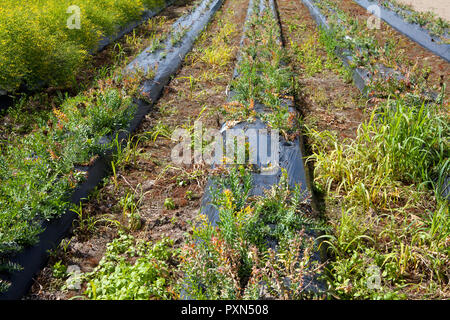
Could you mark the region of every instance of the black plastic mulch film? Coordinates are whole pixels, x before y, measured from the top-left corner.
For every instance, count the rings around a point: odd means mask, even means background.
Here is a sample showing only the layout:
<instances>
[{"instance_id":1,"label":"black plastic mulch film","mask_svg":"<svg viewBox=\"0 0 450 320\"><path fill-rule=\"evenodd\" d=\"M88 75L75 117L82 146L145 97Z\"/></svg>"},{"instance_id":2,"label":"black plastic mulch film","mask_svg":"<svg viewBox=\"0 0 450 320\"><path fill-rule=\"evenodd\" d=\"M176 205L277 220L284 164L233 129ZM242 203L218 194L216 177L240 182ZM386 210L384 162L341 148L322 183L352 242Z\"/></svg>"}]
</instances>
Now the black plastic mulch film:
<instances>
[{"instance_id":1,"label":"black plastic mulch film","mask_svg":"<svg viewBox=\"0 0 450 320\"><path fill-rule=\"evenodd\" d=\"M168 84L172 76L180 67L187 53L191 50L196 39L222 4L224 0L203 0L189 14L178 19L172 26L172 35L176 34L177 30L184 28L183 37L173 45L168 37L165 48L148 55L149 48L145 49L127 68L128 72L159 64L155 76L152 80L145 81L141 89L150 99L151 103L141 100L135 101L138 107L134 117L127 131L119 133L119 141L124 140L137 129L142 120L160 96L164 86ZM9 289L0 295L0 300L14 300L19 299L27 293L33 282L33 278L46 264L48 260L48 251L57 247L62 239L68 234L76 217L75 213L68 211L64 214L44 224L45 230L39 236L39 242L35 246L29 247L12 257L10 261L23 267L22 271L6 274L2 274L1 278L11 283ZM88 179L78 186L70 198L73 203L79 203L98 185L107 174L111 155L115 151L112 149L99 157L92 166L85 168L88 173Z\"/></svg>"}]
</instances>

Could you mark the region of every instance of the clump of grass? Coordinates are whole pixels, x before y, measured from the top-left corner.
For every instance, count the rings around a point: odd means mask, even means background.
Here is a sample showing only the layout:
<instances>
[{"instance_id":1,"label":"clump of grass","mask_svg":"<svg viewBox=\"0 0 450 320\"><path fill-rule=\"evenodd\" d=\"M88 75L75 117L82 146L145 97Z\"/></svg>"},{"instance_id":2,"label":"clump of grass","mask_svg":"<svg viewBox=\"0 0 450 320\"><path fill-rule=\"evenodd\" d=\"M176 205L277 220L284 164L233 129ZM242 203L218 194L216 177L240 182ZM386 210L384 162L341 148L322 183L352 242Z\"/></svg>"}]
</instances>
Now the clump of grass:
<instances>
[{"instance_id":1,"label":"clump of grass","mask_svg":"<svg viewBox=\"0 0 450 320\"><path fill-rule=\"evenodd\" d=\"M229 38L233 36L237 31L235 25L230 22L221 21L218 23L223 24L218 32L212 40L210 45L205 48L200 55L200 60L210 65L215 66L222 67L227 65L233 59L234 53L235 48L228 45L229 41Z\"/></svg>"},{"instance_id":2,"label":"clump of grass","mask_svg":"<svg viewBox=\"0 0 450 320\"><path fill-rule=\"evenodd\" d=\"M333 151L319 153L314 157L320 165L317 170L317 180L326 181L325 188L329 190L332 184L336 185L338 191L342 191L368 206L374 204L383 206L399 197L397 189L390 187L402 184L411 184L419 182L418 189L422 186L434 186L439 174L444 174L441 169L448 163L448 139L449 129L447 116L440 114L437 105L408 105L406 101L398 100L394 102L388 101L383 110L373 111L369 121L359 128L357 139L348 145L339 144L336 140L332 139Z\"/></svg>"}]
</instances>

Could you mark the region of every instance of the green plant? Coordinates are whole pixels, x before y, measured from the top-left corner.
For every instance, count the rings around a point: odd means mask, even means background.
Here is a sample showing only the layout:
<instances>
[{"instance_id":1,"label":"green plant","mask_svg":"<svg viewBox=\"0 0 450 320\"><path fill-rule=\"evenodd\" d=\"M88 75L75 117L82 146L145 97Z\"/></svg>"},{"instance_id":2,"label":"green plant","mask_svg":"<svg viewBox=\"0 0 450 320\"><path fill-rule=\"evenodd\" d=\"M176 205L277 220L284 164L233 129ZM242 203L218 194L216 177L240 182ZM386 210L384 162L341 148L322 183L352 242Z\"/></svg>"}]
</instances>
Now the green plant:
<instances>
[{"instance_id":1,"label":"green plant","mask_svg":"<svg viewBox=\"0 0 450 320\"><path fill-rule=\"evenodd\" d=\"M137 230L141 228L141 217L139 213L139 207L143 199L143 195L142 192L136 200L137 192L136 191L133 193L128 193L123 197L119 200L119 204L122 208L123 215L123 219L128 222L128 226L130 230ZM140 187L139 185L137 191Z\"/></svg>"},{"instance_id":2,"label":"green plant","mask_svg":"<svg viewBox=\"0 0 450 320\"><path fill-rule=\"evenodd\" d=\"M255 299L273 297L278 298L299 298L309 293L310 283L306 279L319 270L317 263L310 260L310 253L313 249L313 241L308 244L300 239L306 239L301 229L310 225L310 220L304 217L300 207L303 196L297 191L292 195L289 190L285 178L263 196L256 199L248 197L252 186L251 174L243 167L230 169L226 176L216 178L214 186L212 204L218 209L219 221L216 227L211 225L202 214L193 227L192 238L182 251L182 262L181 267L186 277L188 294L197 299L234 299L251 298ZM282 288L279 287L280 280L288 277L293 281ZM261 285L265 282L268 289L268 293L261 293ZM304 254L297 254L292 253L292 246ZM276 252L271 249L271 242L277 248Z\"/></svg>"},{"instance_id":3,"label":"green plant","mask_svg":"<svg viewBox=\"0 0 450 320\"><path fill-rule=\"evenodd\" d=\"M192 192L194 191L188 190L187 190L185 194L186 199L191 200L192 200L197 196Z\"/></svg>"},{"instance_id":4,"label":"green plant","mask_svg":"<svg viewBox=\"0 0 450 320\"><path fill-rule=\"evenodd\" d=\"M83 279L87 284L87 288L85 294L89 299L98 300L137 300L160 299L176 299L178 296L176 292L175 274L172 270L174 261L176 261L178 256L178 251L173 248L173 242L168 239L164 239L154 244L135 240L131 235L121 232L118 238L109 243L105 255L93 272L84 275Z\"/></svg>"},{"instance_id":5,"label":"green plant","mask_svg":"<svg viewBox=\"0 0 450 320\"><path fill-rule=\"evenodd\" d=\"M0 279L0 293L5 292L7 291L10 286L10 283L4 280Z\"/></svg>"},{"instance_id":6,"label":"green plant","mask_svg":"<svg viewBox=\"0 0 450 320\"><path fill-rule=\"evenodd\" d=\"M332 219L334 231L322 237L334 259L328 267L328 281L333 294L341 298L380 299L406 298L417 285L410 275L420 276L422 280L427 282L431 289L422 289L430 296L436 295L435 290L443 285L448 262L442 240L449 236L448 205L440 195L443 177L448 175L444 168L448 166L449 145L447 137L449 132L448 116L442 112L438 104L426 104L419 99L398 99L388 101L377 110L373 111L369 120L361 125L355 140L340 142L328 132L309 131L315 151L311 158L315 163L315 178L318 188L327 193L328 203L333 208L333 198L342 199L337 203L344 209ZM380 284L376 291L366 287L369 276L367 268L378 267ZM434 191L435 197L430 196L430 189Z\"/></svg>"},{"instance_id":7,"label":"green plant","mask_svg":"<svg viewBox=\"0 0 450 320\"><path fill-rule=\"evenodd\" d=\"M171 139L172 133L173 130L166 124L165 124L160 121L158 121L156 125L149 131L144 134L149 135L154 142L159 137L163 137L167 139Z\"/></svg>"},{"instance_id":8,"label":"green plant","mask_svg":"<svg viewBox=\"0 0 450 320\"><path fill-rule=\"evenodd\" d=\"M292 139L298 132L298 125L295 120L297 114L290 112L286 100L291 99L293 92L293 82L292 71L286 66L287 56L285 50L281 47L279 41L280 34L279 26L268 7L259 16L255 15L247 21L248 25L246 37L250 40L241 50L241 60L237 68L239 76L232 81L231 86L234 93L232 101L223 107L223 114L226 120L241 121L245 120L252 121L256 114L254 109L256 103L264 104L271 112L258 114L271 128L279 129L286 139ZM255 5L255 13L259 10Z\"/></svg>"},{"instance_id":9,"label":"green plant","mask_svg":"<svg viewBox=\"0 0 450 320\"><path fill-rule=\"evenodd\" d=\"M448 123L443 116L439 114L438 106L430 106L426 108L424 103L417 105L409 105L406 101L398 100L394 102L388 102L383 111L373 112L370 121L360 127L356 141L345 147L329 136L335 150L330 153L319 153L314 156L319 165L316 171L318 180L326 181L328 191L333 183L337 183L338 191L343 190L354 199L358 199L367 206L374 203L384 205L398 197L397 185L401 182L410 183L418 180L420 184L433 186L437 173L436 168L442 168L448 160L448 142L445 137L449 131ZM326 165L331 170L325 169Z\"/></svg>"},{"instance_id":10,"label":"green plant","mask_svg":"<svg viewBox=\"0 0 450 320\"><path fill-rule=\"evenodd\" d=\"M164 207L168 210L173 210L177 207L176 206L172 198L166 198L164 202Z\"/></svg>"},{"instance_id":11,"label":"green plant","mask_svg":"<svg viewBox=\"0 0 450 320\"><path fill-rule=\"evenodd\" d=\"M189 27L185 27L181 26L179 31L173 32L172 33L170 40L172 46L174 46L178 44L184 37L190 29Z\"/></svg>"},{"instance_id":12,"label":"green plant","mask_svg":"<svg viewBox=\"0 0 450 320\"><path fill-rule=\"evenodd\" d=\"M66 22L72 17L67 11L73 3L67 0L61 1L48 0L39 2L33 1L21 1L19 6L17 0L1 0L0 7L3 18L0 24L0 88L14 91L22 84L26 84L30 88L34 88L44 82L49 85L66 85L74 80L75 74L89 58L89 52L97 49L98 43L102 36L110 36L117 32L117 28L138 19L145 8L153 8L162 6L165 1L157 0L140 1L131 3L124 0L108 0L101 2L90 0L80 0L76 2L82 16L82 27L78 29L69 29Z\"/></svg>"},{"instance_id":13,"label":"green plant","mask_svg":"<svg viewBox=\"0 0 450 320\"><path fill-rule=\"evenodd\" d=\"M77 231L81 233L91 233L95 231L95 227L97 222L97 220L95 217L88 214L84 214L83 211L83 207L81 202L80 202L77 209L75 205L74 208L69 209L73 212L76 213L78 217L77 224Z\"/></svg>"},{"instance_id":14,"label":"green plant","mask_svg":"<svg viewBox=\"0 0 450 320\"><path fill-rule=\"evenodd\" d=\"M440 17L437 17L435 13L430 11L424 12L419 12L415 11L411 5L400 3L399 1L393 0L385 1L387 0L381 0L380 3L384 6L402 16L406 21L419 24L422 27L429 30L432 35L439 36L446 39L448 35L447 34L449 27L449 23L445 20Z\"/></svg>"},{"instance_id":15,"label":"green plant","mask_svg":"<svg viewBox=\"0 0 450 320\"><path fill-rule=\"evenodd\" d=\"M0 193L0 256L4 257L19 250L24 246L36 244L38 234L42 231L41 220L50 219L61 214L68 209L70 192L86 177L85 171L73 168L77 165L90 165L98 156L112 146L105 142L104 138L126 127L134 114L135 107L128 96L122 91L109 87L104 87L98 90L66 99L60 109L55 108L46 124L23 137L11 139L2 151L2 163ZM81 217L82 228L92 230L96 220L92 217Z\"/></svg>"}]
</instances>

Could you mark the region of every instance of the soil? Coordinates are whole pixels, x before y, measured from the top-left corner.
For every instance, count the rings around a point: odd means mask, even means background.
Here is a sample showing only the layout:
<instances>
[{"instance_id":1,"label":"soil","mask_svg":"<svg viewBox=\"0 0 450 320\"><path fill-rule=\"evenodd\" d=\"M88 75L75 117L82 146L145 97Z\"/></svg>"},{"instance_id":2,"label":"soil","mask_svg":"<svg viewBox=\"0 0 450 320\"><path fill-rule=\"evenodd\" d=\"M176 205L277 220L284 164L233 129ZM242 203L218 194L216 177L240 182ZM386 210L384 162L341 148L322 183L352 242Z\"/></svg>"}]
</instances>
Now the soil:
<instances>
[{"instance_id":1,"label":"soil","mask_svg":"<svg viewBox=\"0 0 450 320\"><path fill-rule=\"evenodd\" d=\"M175 143L165 137L149 138L149 132L154 132L155 125L163 123L173 128L191 126L206 106L201 118L204 127L218 128L217 109L226 103L226 88L232 77L243 26L249 1L227 0L195 45L193 50L186 58L183 66L165 89L162 97L154 107L154 112L148 114L134 137L141 137L136 153L136 158L118 170L116 178L109 179L104 186L97 189L83 208L83 216L97 220L94 231L76 226L73 235L63 241L66 245L61 246L52 255L47 267L37 276L30 292L24 299L43 300L66 299L81 295L84 288L79 291L61 291L61 281L52 277L52 266L59 260L65 265L78 265L83 273L92 271L98 264L104 254L107 244L117 236L118 227L108 221L116 220L127 226L118 200L128 193L134 193L142 196L139 208L142 226L139 230L131 232L135 238L147 241L157 241L164 237L173 239L176 247L183 245L185 233L190 230L189 224L199 213L200 204L208 174L208 168L202 165L190 166L175 166L171 160L171 151ZM200 60L201 49L209 45L224 22L232 22L236 27L236 31L228 39L229 46L233 48L233 56L230 62L224 66L212 66ZM172 198L176 209L170 210L165 208L164 203L167 198ZM190 83L190 79L195 79L195 84ZM186 196L186 191L190 191L190 197Z\"/></svg>"}]
</instances>

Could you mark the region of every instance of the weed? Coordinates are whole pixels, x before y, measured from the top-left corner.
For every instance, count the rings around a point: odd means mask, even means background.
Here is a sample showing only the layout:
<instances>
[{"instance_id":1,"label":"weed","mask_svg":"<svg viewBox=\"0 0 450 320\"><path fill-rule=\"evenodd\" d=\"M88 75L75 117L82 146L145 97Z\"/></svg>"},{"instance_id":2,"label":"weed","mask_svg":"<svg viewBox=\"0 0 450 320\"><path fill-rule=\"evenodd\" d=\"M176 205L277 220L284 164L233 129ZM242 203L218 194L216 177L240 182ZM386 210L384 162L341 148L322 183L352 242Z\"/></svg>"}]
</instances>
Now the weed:
<instances>
[{"instance_id":1,"label":"weed","mask_svg":"<svg viewBox=\"0 0 450 320\"><path fill-rule=\"evenodd\" d=\"M160 120L159 120L156 125L152 128L152 130L145 133L145 135L150 135L150 136L154 143L156 141L158 137L163 137L167 139L171 139L172 133L173 130L166 124L165 124Z\"/></svg>"},{"instance_id":2,"label":"weed","mask_svg":"<svg viewBox=\"0 0 450 320\"><path fill-rule=\"evenodd\" d=\"M96 50L98 43L102 36L112 36L117 30L117 26L123 26L130 22L138 19L145 8L154 8L164 5L163 1L157 0L149 0L137 3L130 3L124 0L100 2L88 0L77 1L77 5L83 13L83 25L81 29L72 30L67 27L65 22L69 16L66 14L67 8L71 5L70 1L52 1L48 0L43 2L23 1L19 7L15 1L0 1L0 9L4 15L0 25L1 34L0 43L0 87L9 91L17 90L22 83L33 89L44 82L50 85L66 85L72 81L76 73L89 58L88 52ZM138 41L131 36L131 40Z\"/></svg>"},{"instance_id":3,"label":"weed","mask_svg":"<svg viewBox=\"0 0 450 320\"><path fill-rule=\"evenodd\" d=\"M80 202L77 209L75 206L69 210L73 211L72 212L76 213L78 217L77 222L77 229L76 231L82 234L88 234L94 232L96 227L97 219L93 216L88 215L90 214L84 214L83 211L83 207L81 202Z\"/></svg>"},{"instance_id":4,"label":"weed","mask_svg":"<svg viewBox=\"0 0 450 320\"><path fill-rule=\"evenodd\" d=\"M448 133L448 122L435 105L411 104L401 99L387 104L381 110L373 112L371 118L359 128L357 138L347 144L339 144L333 136L310 132L313 141L329 141L320 147L315 143L317 149L312 157L316 163L315 176L316 183L332 197L337 194L343 197L342 205L347 208L334 223L335 229L332 235L326 236L328 246L335 258L330 267L330 282L337 295L344 298L379 298L388 299L403 297L405 289L416 285L407 275L421 274L422 279L438 285L443 283L447 261L443 244L439 239L447 238L450 230L445 222L448 217L445 201L439 198L439 175L448 175L442 169L448 162L448 142L445 138ZM380 291L368 290L365 282L367 278L366 269L373 265L379 268L383 279ZM429 188L436 190L437 200L431 197Z\"/></svg>"},{"instance_id":5,"label":"weed","mask_svg":"<svg viewBox=\"0 0 450 320\"><path fill-rule=\"evenodd\" d=\"M307 277L317 270L309 259L312 246L303 242L304 237L300 230L311 223L299 212L301 199L298 189L292 196L287 188L286 180L282 180L278 186L274 186L265 196L255 199L250 198L251 174L243 167L230 169L227 175L216 179L212 202L219 212L219 221L216 228L209 224L205 216L201 216L193 228L192 242L186 245L183 251L181 267L186 277L189 295L198 299L235 299L250 298L257 299L271 296L277 298L298 298L306 294L303 290L309 287ZM286 287L276 289L278 283L273 274L275 266L279 266L278 273L279 279L289 278L293 281ZM269 292L262 293L260 286L265 281ZM294 246L299 252L303 252L303 258L291 251ZM271 249L270 244L275 243L276 251Z\"/></svg>"},{"instance_id":6,"label":"weed","mask_svg":"<svg viewBox=\"0 0 450 320\"><path fill-rule=\"evenodd\" d=\"M176 206L172 198L166 198L164 202L164 207L168 210L173 210L177 207Z\"/></svg>"},{"instance_id":7,"label":"weed","mask_svg":"<svg viewBox=\"0 0 450 320\"><path fill-rule=\"evenodd\" d=\"M139 213L139 208L143 199L142 190L139 194L139 186L134 193L128 193L123 197L119 200L119 204L122 208L122 216L124 221L127 221L128 227L129 229L134 231L140 229L142 224L141 221L141 217Z\"/></svg>"},{"instance_id":8,"label":"weed","mask_svg":"<svg viewBox=\"0 0 450 320\"><path fill-rule=\"evenodd\" d=\"M66 277L67 273L67 265L66 267L63 263L62 265L62 261L58 261L53 265L52 270L53 277L58 278L62 278Z\"/></svg>"}]
</instances>

